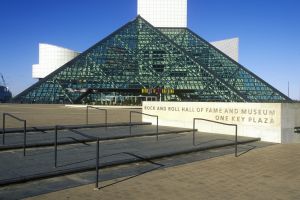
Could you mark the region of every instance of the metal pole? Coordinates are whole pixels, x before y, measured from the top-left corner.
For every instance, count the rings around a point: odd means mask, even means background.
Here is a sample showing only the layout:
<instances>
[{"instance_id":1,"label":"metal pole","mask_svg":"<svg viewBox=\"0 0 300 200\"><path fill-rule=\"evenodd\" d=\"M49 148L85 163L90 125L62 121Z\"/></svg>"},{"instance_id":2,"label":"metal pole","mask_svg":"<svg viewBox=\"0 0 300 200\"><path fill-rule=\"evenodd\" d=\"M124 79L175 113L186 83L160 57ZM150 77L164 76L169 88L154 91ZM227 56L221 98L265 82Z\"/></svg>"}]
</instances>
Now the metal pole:
<instances>
[{"instance_id":1,"label":"metal pole","mask_svg":"<svg viewBox=\"0 0 300 200\"><path fill-rule=\"evenodd\" d=\"M131 126L131 120L132 122L131 115L131 110L130 112L130 125L129 123L130 129L130 137L132 133Z\"/></svg>"},{"instance_id":2,"label":"metal pole","mask_svg":"<svg viewBox=\"0 0 300 200\"><path fill-rule=\"evenodd\" d=\"M238 146L237 141L237 125L234 127L236 127L235 134L235 157L237 157L237 144Z\"/></svg>"},{"instance_id":3,"label":"metal pole","mask_svg":"<svg viewBox=\"0 0 300 200\"><path fill-rule=\"evenodd\" d=\"M58 130L57 132L58 127L56 125L55 128L55 144L54 142L55 146L55 169L57 166L57 134Z\"/></svg>"},{"instance_id":4,"label":"metal pole","mask_svg":"<svg viewBox=\"0 0 300 200\"><path fill-rule=\"evenodd\" d=\"M95 185L96 188L94 189L98 189L99 187L98 183L99 181L99 138L97 138L97 142L96 157L96 187Z\"/></svg>"},{"instance_id":5,"label":"metal pole","mask_svg":"<svg viewBox=\"0 0 300 200\"><path fill-rule=\"evenodd\" d=\"M88 126L88 110L89 106L87 104L86 111L86 123Z\"/></svg>"},{"instance_id":6,"label":"metal pole","mask_svg":"<svg viewBox=\"0 0 300 200\"><path fill-rule=\"evenodd\" d=\"M157 117L157 124L156 131L157 135L156 133L157 137L156 138L158 142L158 115Z\"/></svg>"},{"instance_id":7,"label":"metal pole","mask_svg":"<svg viewBox=\"0 0 300 200\"><path fill-rule=\"evenodd\" d=\"M290 93L289 90L290 92L289 82L288 80L288 97L290 97L289 94Z\"/></svg>"},{"instance_id":8,"label":"metal pole","mask_svg":"<svg viewBox=\"0 0 300 200\"><path fill-rule=\"evenodd\" d=\"M27 140L26 142L27 138L27 132L26 128L27 130L26 124L26 120L24 120L24 141L23 152L23 156L26 156L26 146Z\"/></svg>"},{"instance_id":9,"label":"metal pole","mask_svg":"<svg viewBox=\"0 0 300 200\"><path fill-rule=\"evenodd\" d=\"M105 126L107 131L107 117L108 119L107 114L107 110L105 110Z\"/></svg>"},{"instance_id":10,"label":"metal pole","mask_svg":"<svg viewBox=\"0 0 300 200\"><path fill-rule=\"evenodd\" d=\"M6 116L4 112L3 115L3 125L2 138L2 143L4 146L5 142L5 116Z\"/></svg>"},{"instance_id":11,"label":"metal pole","mask_svg":"<svg viewBox=\"0 0 300 200\"><path fill-rule=\"evenodd\" d=\"M195 147L195 117L193 120L193 144Z\"/></svg>"}]
</instances>

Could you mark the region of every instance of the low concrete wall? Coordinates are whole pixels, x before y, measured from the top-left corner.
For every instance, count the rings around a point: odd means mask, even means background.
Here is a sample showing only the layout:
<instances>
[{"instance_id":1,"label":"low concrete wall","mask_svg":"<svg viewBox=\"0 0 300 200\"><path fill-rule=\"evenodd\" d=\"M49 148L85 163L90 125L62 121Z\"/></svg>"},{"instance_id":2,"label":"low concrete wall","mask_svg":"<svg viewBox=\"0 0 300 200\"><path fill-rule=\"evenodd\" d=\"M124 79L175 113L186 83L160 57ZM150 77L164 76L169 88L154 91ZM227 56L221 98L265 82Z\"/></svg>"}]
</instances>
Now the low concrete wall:
<instances>
[{"instance_id":1,"label":"low concrete wall","mask_svg":"<svg viewBox=\"0 0 300 200\"><path fill-rule=\"evenodd\" d=\"M243 136L256 137L260 137L262 141L265 141L279 143L300 143L300 135L294 133L294 126L300 126L300 104L298 103L287 104L275 103L230 103L208 102L143 102L143 112L145 113L159 116L159 125L190 128L193 128L193 118L202 118L220 122L238 125L238 135ZM202 121L196 121L196 128L201 132L225 134L233 135L235 132L234 127L222 125L214 123ZM156 124L156 119L148 116L143 116L143 121Z\"/></svg>"}]
</instances>

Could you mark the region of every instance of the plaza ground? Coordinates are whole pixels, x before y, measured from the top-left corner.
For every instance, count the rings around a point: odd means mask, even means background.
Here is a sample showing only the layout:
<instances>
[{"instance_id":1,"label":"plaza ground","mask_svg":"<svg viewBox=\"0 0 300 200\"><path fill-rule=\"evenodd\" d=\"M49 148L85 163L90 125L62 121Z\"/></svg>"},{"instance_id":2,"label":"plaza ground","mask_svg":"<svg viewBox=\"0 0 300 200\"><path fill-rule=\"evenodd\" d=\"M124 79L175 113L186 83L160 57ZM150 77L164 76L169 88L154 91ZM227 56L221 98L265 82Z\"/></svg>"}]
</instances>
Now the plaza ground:
<instances>
[{"instance_id":1,"label":"plaza ground","mask_svg":"<svg viewBox=\"0 0 300 200\"><path fill-rule=\"evenodd\" d=\"M30 104L0 104L0 113L7 112L15 115L22 119L27 119L27 126L47 126L62 125L85 124L86 122L86 108L77 108L67 107L64 105L52 105L38 104L34 105ZM139 107L134 107L134 109L125 109L108 109L108 122L112 122L116 123L121 122L129 122L129 112L132 110L137 111L141 111L141 109L136 109ZM89 109L89 123L103 123L105 120L103 111L93 109ZM7 127L22 127L22 124L15 120L8 117L6 121ZM133 115L133 121L137 122L141 121L141 115ZM0 119L1 123L2 121L2 116L1 114ZM2 122L1 124L0 128L2 128Z\"/></svg>"},{"instance_id":2,"label":"plaza ground","mask_svg":"<svg viewBox=\"0 0 300 200\"><path fill-rule=\"evenodd\" d=\"M28 199L126 199L188 199L239 200L269 200L293 200L300 199L300 144L293 144L283 145L279 144L250 151L236 158L231 155L215 158L151 172L132 178L117 179L100 184L104 187L97 191L93 190L94 184L64 190L39 196L33 197Z\"/></svg>"}]
</instances>

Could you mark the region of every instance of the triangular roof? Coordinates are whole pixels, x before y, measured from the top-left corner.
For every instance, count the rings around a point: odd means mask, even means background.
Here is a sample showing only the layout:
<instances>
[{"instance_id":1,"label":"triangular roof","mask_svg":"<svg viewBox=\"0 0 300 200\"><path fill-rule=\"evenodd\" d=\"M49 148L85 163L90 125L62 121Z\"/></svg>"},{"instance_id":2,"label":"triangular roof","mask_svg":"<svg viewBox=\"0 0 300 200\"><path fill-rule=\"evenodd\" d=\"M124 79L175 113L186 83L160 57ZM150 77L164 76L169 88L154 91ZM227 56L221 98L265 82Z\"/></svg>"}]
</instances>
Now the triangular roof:
<instances>
[{"instance_id":1,"label":"triangular roof","mask_svg":"<svg viewBox=\"0 0 300 200\"><path fill-rule=\"evenodd\" d=\"M172 88L182 100L211 101L256 102L265 101L269 102L290 101L290 99L218 50L188 29L159 29L154 27L141 17L139 15L135 20L128 23L75 58L14 98L17 102L57 103L61 102L68 103L80 103L83 98L93 94L93 91L100 92L111 91L132 92L137 93L142 88ZM257 84L257 88L252 89L248 84Z\"/></svg>"},{"instance_id":2,"label":"triangular roof","mask_svg":"<svg viewBox=\"0 0 300 200\"><path fill-rule=\"evenodd\" d=\"M187 28L171 28L167 29L160 29L160 30L183 49L188 52L197 62L209 69L215 72L216 75L221 79L225 81L227 85L232 87L242 95L245 97L247 102L269 102L292 101L291 99L282 93L262 79L252 72L246 68L205 40L191 30Z\"/></svg>"}]
</instances>

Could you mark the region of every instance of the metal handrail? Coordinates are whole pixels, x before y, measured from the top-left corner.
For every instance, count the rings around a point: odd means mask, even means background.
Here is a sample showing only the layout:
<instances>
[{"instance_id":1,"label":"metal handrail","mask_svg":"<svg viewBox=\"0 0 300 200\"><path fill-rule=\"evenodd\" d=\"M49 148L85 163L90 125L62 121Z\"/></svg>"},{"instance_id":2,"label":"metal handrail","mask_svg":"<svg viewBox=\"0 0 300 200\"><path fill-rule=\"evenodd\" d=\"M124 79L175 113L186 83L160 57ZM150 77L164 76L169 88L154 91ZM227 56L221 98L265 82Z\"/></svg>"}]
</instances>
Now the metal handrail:
<instances>
[{"instance_id":1,"label":"metal handrail","mask_svg":"<svg viewBox=\"0 0 300 200\"><path fill-rule=\"evenodd\" d=\"M149 114L136 111L130 111L130 126L129 124L130 130L130 135L132 135L132 129L131 131L132 125L132 113L134 113L148 116L152 117L156 117L156 123L157 121L156 128L156 138L158 142L158 134L159 136L158 131L158 115L153 115Z\"/></svg>"},{"instance_id":2,"label":"metal handrail","mask_svg":"<svg viewBox=\"0 0 300 200\"><path fill-rule=\"evenodd\" d=\"M103 109L92 106L87 106L86 109L86 123L88 126L89 120L89 116L88 118L89 114L89 111L88 113L89 108L92 108L98 110L106 112L105 113L105 125L107 129L107 109Z\"/></svg>"},{"instance_id":3,"label":"metal handrail","mask_svg":"<svg viewBox=\"0 0 300 200\"><path fill-rule=\"evenodd\" d=\"M231 126L235 126L235 157L237 157L237 144L238 143L237 139L238 141L237 136L237 128L238 130L237 124L232 124L220 122L206 119L200 118L194 118L193 121L193 144L195 147L195 121L198 120L210 122L224 125Z\"/></svg>"},{"instance_id":4,"label":"metal handrail","mask_svg":"<svg viewBox=\"0 0 300 200\"><path fill-rule=\"evenodd\" d=\"M99 183L98 185L99 179L99 148L100 138L98 137L91 136L71 129L61 125L56 125L55 128L55 139L54 143L55 157L55 161L54 165L56 169L57 167L57 151L58 141L57 143L58 137L58 132L59 128L65 128L72 131L74 133L80 135L89 139L91 139L97 141L96 152L96 168L95 166L96 172L96 178L95 189L98 189L99 187Z\"/></svg>"},{"instance_id":5,"label":"metal handrail","mask_svg":"<svg viewBox=\"0 0 300 200\"><path fill-rule=\"evenodd\" d=\"M7 115L8 116L19 121L23 122L24 126L24 134L23 151L23 156L26 156L26 151L27 135L26 124L26 120L21 119L9 113L3 113L3 125L2 130L3 128L2 135L2 144L5 145L5 140L6 126L5 128L6 120L5 121Z\"/></svg>"}]
</instances>

